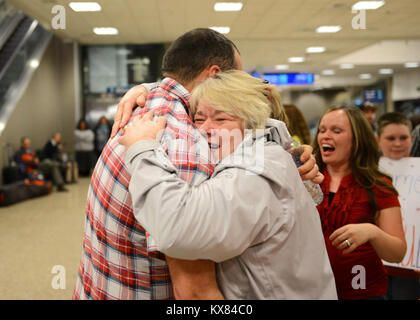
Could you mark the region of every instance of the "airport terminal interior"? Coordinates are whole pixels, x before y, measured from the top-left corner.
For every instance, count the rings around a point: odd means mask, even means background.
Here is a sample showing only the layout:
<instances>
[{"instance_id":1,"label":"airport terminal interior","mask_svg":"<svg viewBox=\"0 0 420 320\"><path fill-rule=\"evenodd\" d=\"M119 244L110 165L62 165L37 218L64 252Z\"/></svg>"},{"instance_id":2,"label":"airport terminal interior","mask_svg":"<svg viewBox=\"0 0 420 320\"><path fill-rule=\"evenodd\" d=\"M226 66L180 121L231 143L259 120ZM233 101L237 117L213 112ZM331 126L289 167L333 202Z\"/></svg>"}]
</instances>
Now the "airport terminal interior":
<instances>
[{"instance_id":1,"label":"airport terminal interior","mask_svg":"<svg viewBox=\"0 0 420 320\"><path fill-rule=\"evenodd\" d=\"M234 43L240 54L244 71L276 86L283 104L297 106L309 128L310 140L314 139L320 118L326 109L333 106L353 106L365 110L371 107L377 118L389 112L401 112L411 119L420 118L420 0L359 1L355 0L245 0L226 3L214 0L97 0L88 2L63 0L0 0L0 169L0 300L72 300L81 256L86 214L86 202L93 169L104 144L100 144L101 136L108 140L119 102L129 89L141 83L154 83L162 80L161 67L162 58L173 41L186 32L195 28L210 28L223 34ZM16 154L24 142L42 159L32 167L28 176L23 176ZM47 142L60 145L61 164L56 168L43 160ZM78 143L78 131L88 131L95 137L93 149L83 149ZM412 247L419 260L419 242ZM31 191L25 194L16 187L23 186ZM420 271L420 260L413 264Z\"/></svg>"}]
</instances>

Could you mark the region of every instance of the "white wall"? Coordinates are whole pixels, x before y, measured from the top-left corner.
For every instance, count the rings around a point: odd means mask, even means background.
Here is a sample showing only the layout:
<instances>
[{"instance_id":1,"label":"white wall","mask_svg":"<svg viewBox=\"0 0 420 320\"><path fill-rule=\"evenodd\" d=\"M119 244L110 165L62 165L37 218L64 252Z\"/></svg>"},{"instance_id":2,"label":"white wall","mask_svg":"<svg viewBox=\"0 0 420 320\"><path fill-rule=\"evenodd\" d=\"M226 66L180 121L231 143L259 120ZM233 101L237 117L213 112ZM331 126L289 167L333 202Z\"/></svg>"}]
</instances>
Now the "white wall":
<instances>
[{"instance_id":1,"label":"white wall","mask_svg":"<svg viewBox=\"0 0 420 320\"><path fill-rule=\"evenodd\" d=\"M392 100L395 101L403 100L420 99L420 70L416 69L416 70L409 71L402 73L396 73L393 78L392 93Z\"/></svg>"},{"instance_id":2,"label":"white wall","mask_svg":"<svg viewBox=\"0 0 420 320\"><path fill-rule=\"evenodd\" d=\"M299 96L294 102L295 105L299 107L302 111L308 123L315 121L319 118L328 106L328 101L326 97L322 95L315 93L306 93Z\"/></svg>"}]
</instances>

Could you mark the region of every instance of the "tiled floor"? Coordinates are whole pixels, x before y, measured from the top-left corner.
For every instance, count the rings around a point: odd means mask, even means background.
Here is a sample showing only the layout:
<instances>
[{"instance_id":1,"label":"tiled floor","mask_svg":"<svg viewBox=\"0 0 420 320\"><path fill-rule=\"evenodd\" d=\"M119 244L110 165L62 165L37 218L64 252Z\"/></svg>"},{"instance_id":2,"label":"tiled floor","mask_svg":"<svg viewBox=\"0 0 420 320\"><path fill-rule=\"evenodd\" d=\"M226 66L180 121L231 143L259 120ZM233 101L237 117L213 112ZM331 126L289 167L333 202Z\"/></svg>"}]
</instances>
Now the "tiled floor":
<instances>
[{"instance_id":1,"label":"tiled floor","mask_svg":"<svg viewBox=\"0 0 420 320\"><path fill-rule=\"evenodd\" d=\"M77 184L65 185L69 192L60 192L53 191L50 195L30 200L4 208L0 208L0 299L21 300L43 299L48 300L71 299L77 274L80 257L85 214L84 210L90 178L81 178ZM61 266L52 273L54 266ZM64 289L53 289L58 287L64 286ZM57 279L65 279L65 282L61 281Z\"/></svg>"}]
</instances>

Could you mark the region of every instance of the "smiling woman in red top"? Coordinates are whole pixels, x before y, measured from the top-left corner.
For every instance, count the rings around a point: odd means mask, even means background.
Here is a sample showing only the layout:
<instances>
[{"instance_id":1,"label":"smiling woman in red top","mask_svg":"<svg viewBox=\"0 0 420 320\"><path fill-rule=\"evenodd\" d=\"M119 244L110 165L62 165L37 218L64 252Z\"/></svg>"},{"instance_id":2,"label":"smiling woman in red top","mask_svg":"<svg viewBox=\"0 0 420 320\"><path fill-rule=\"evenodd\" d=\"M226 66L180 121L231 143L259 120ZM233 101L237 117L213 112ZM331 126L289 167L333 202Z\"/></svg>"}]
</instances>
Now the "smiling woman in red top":
<instances>
[{"instance_id":1,"label":"smiling woman in red top","mask_svg":"<svg viewBox=\"0 0 420 320\"><path fill-rule=\"evenodd\" d=\"M326 245L336 282L339 299L376 299L385 295L387 288L387 275L381 259L391 262L399 262L403 259L406 249L398 194L392 185L391 179L378 169L379 154L376 140L372 129L361 111L353 107L336 107L326 111L320 121L314 145L314 152L320 171L324 173L325 179L321 186L324 194L324 201L318 206Z\"/></svg>"}]
</instances>

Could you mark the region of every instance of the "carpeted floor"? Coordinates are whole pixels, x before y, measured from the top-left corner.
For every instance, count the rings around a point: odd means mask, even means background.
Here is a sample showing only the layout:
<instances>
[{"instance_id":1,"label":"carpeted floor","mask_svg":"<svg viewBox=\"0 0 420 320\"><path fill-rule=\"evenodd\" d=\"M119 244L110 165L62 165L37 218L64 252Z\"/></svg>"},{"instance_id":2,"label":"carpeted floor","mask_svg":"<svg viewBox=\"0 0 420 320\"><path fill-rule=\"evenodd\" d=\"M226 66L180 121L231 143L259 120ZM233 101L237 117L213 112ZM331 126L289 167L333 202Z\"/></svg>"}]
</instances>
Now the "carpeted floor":
<instances>
[{"instance_id":1,"label":"carpeted floor","mask_svg":"<svg viewBox=\"0 0 420 320\"><path fill-rule=\"evenodd\" d=\"M84 210L90 178L81 178L77 184L65 185L69 192L60 192L53 191L50 195L25 201L8 207L0 207L0 300L56 300L71 299L77 274L81 253L81 248L85 214Z\"/></svg>"}]
</instances>

